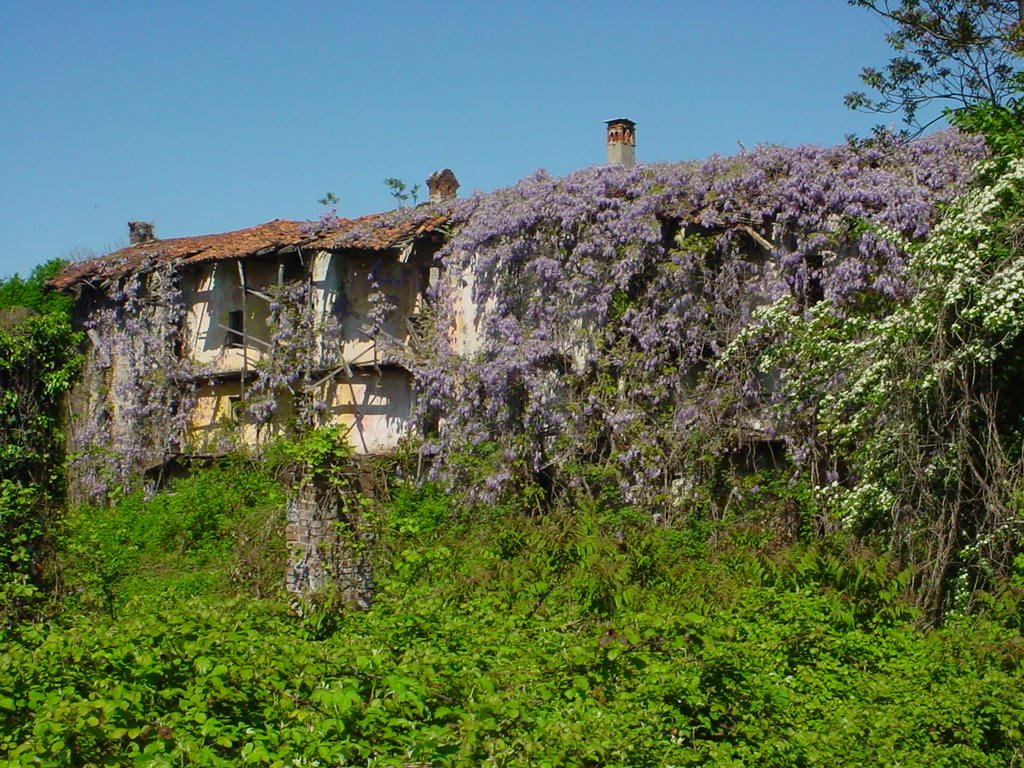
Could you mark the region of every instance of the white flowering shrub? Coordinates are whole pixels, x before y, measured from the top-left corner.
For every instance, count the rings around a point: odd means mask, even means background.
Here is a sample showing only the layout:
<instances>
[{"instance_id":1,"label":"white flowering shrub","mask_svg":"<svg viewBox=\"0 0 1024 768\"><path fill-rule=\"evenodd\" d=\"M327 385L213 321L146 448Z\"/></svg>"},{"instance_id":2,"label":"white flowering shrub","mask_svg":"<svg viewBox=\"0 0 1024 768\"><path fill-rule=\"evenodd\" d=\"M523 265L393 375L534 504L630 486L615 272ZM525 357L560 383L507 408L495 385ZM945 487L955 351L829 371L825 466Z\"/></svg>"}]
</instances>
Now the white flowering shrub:
<instances>
[{"instance_id":1,"label":"white flowering shrub","mask_svg":"<svg viewBox=\"0 0 1024 768\"><path fill-rule=\"evenodd\" d=\"M965 599L996 576L1008 575L1024 534L1024 517L1021 513L1024 406L1017 394L1024 372L1024 160L1016 159L1000 166L1001 170L982 169L985 181L951 204L926 240L916 244L886 232L888 238L908 253L908 297L892 306L862 308L856 315L828 300L802 311L783 299L760 313L759 332L771 339L761 359L762 367L781 371L783 387L776 405L781 417L803 425L809 452L802 469L830 491L831 524L866 534L884 535L913 568L913 582L921 606L932 616L937 616L959 598L950 585L960 584L959 597ZM812 393L819 393L815 407L807 409Z\"/></svg>"}]
</instances>

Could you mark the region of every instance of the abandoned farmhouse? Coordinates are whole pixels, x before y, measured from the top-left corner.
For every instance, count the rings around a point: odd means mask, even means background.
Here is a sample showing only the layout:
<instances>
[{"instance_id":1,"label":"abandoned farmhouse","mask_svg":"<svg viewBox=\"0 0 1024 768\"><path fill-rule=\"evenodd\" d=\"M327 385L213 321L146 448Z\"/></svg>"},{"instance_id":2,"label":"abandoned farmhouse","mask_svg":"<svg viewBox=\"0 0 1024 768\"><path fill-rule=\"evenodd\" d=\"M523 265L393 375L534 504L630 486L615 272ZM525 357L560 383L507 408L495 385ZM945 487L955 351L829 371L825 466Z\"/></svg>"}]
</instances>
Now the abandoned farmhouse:
<instances>
[{"instance_id":1,"label":"abandoned farmhouse","mask_svg":"<svg viewBox=\"0 0 1024 768\"><path fill-rule=\"evenodd\" d=\"M409 324L421 310L443 216L414 225L386 227L350 238L339 249L331 241L369 222L344 222L326 232L307 233L303 223L278 220L243 230L208 236L160 241L136 235L132 245L101 262L76 265L54 281L57 287L78 289L82 323L88 323L104 299L94 295L96 282L122 280L143 268L150 270L172 263L177 266L184 308L178 352L203 378L188 420L189 439L200 449L213 449L213 437L223 423L239 424L238 438L250 445L261 439L237 413L249 378L268 358L273 332L270 321L284 285L306 279L310 287L303 299L319 323L337 316L336 339L345 368L319 381L320 399L329 404L322 418L351 426L353 448L369 453L391 447L404 429L411 402L409 376L386 365L374 341L361 332L370 311L371 280L384 280L396 290L398 311L381 330L400 340L409 335ZM105 394L112 397L109 407L118 421L116 387L121 361L112 350ZM294 414L291 402L280 402L275 425ZM104 346L103 327L88 329L96 350Z\"/></svg>"},{"instance_id":2,"label":"abandoned farmhouse","mask_svg":"<svg viewBox=\"0 0 1024 768\"><path fill-rule=\"evenodd\" d=\"M558 180L539 173L504 191L458 199L456 178L449 169L430 176L430 203L352 220L331 217L316 223L276 220L239 231L160 240L145 221L130 224L131 245L103 257L67 266L50 287L74 295L74 322L87 336L85 378L71 401L70 445L79 459L70 479L80 497L181 456L209 456L260 444L293 426L339 425L356 453L389 452L409 432L446 430L474 439L516 426L531 435L534 466L548 462L557 437L586 419L603 418L608 439L640 441L656 433L640 421L671 401L677 430L702 406L692 382L753 310L787 292L804 303L843 295L892 251L888 246L851 228L850 219L861 216L915 237L927 229L938 203L952 196L983 152L979 141L953 134L941 135L894 154L779 147L698 163L634 165L635 125L629 120L608 121L607 163ZM567 406L565 378L613 378L606 401ZM865 290L887 290L882 283L897 277L898 266L881 268ZM668 383L649 384L653 370L678 377Z\"/></svg>"}]
</instances>

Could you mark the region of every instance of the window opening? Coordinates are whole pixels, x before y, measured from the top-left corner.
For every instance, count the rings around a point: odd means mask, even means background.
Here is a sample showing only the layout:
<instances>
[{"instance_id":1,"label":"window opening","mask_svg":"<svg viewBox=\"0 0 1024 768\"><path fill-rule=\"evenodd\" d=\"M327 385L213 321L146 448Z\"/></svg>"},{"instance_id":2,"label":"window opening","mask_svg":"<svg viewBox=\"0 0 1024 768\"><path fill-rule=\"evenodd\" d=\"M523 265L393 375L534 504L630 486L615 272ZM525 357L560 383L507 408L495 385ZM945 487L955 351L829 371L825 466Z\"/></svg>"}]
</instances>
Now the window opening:
<instances>
[{"instance_id":1,"label":"window opening","mask_svg":"<svg viewBox=\"0 0 1024 768\"><path fill-rule=\"evenodd\" d=\"M306 272L305 267L300 257L297 256L293 258L286 258L281 261L280 277L282 282L290 282L304 277Z\"/></svg>"},{"instance_id":2,"label":"window opening","mask_svg":"<svg viewBox=\"0 0 1024 768\"><path fill-rule=\"evenodd\" d=\"M244 318L242 310L230 310L228 313L228 325L226 338L225 342L227 347L239 347L243 346L243 336Z\"/></svg>"}]
</instances>

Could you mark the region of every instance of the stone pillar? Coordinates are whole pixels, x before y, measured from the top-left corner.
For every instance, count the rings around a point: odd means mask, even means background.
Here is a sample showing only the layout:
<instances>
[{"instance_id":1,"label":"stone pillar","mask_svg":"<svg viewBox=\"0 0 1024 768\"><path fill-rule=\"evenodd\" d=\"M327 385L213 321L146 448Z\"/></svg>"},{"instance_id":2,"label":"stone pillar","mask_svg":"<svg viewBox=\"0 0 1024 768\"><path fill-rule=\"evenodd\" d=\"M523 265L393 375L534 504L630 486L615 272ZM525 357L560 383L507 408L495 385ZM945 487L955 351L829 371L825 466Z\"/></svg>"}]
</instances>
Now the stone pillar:
<instances>
[{"instance_id":1,"label":"stone pillar","mask_svg":"<svg viewBox=\"0 0 1024 768\"><path fill-rule=\"evenodd\" d=\"M334 592L353 606L366 609L372 604L373 574L369 552L373 537L369 526L363 518L359 493L352 489L340 489L305 477L292 492L287 502L286 538L289 552L286 581L288 591L300 597Z\"/></svg>"}]
</instances>

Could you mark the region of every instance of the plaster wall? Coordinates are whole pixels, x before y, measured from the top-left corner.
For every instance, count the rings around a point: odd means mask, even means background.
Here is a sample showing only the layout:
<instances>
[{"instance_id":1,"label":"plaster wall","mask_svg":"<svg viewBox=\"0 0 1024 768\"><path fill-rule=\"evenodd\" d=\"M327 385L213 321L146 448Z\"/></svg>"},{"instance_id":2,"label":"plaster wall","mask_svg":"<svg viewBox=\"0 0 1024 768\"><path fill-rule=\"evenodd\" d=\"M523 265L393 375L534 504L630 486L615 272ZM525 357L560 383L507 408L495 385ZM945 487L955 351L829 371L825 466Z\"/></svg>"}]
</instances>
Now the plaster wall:
<instances>
[{"instance_id":1,"label":"plaster wall","mask_svg":"<svg viewBox=\"0 0 1024 768\"><path fill-rule=\"evenodd\" d=\"M342 252L338 253L318 253L312 264L312 302L325 344L329 343L332 335L336 338L342 358L351 366L373 366L385 363L381 348L365 331L373 326L374 295L383 294L390 310L380 330L392 340L404 344L409 343L410 331L406 320L422 312L428 272L418 257L404 263L396 260L393 255ZM336 360L338 349L324 349L327 358Z\"/></svg>"},{"instance_id":2,"label":"plaster wall","mask_svg":"<svg viewBox=\"0 0 1024 768\"><path fill-rule=\"evenodd\" d=\"M183 276L182 291L187 308L185 323L185 352L193 363L213 372L221 373L251 368L263 358L269 337L267 319L269 315L269 302L250 292L243 297L237 259L198 266ZM244 260L246 286L261 291L276 283L278 272L277 260ZM230 311L243 311L247 342L245 346L227 344Z\"/></svg>"},{"instance_id":3,"label":"plaster wall","mask_svg":"<svg viewBox=\"0 0 1024 768\"><path fill-rule=\"evenodd\" d=\"M376 372L355 369L350 379L343 374L319 385L309 396L326 404L318 417L317 426L340 425L346 428L346 438L356 453L367 454L385 452L394 448L409 426L414 399L410 374L401 370L387 369ZM189 419L189 443L196 453L217 453L236 448L256 448L287 431L296 417L290 392L282 394L270 422L260 427L246 421L243 413L240 381L204 385L199 388Z\"/></svg>"},{"instance_id":4,"label":"plaster wall","mask_svg":"<svg viewBox=\"0 0 1024 768\"><path fill-rule=\"evenodd\" d=\"M402 264L392 255L321 251L310 255L309 273L311 282L310 305L320 332L319 349L311 351L313 365L336 360L339 353L350 366L376 366L385 362L379 346L365 331L373 324L374 294L384 294L390 313L380 329L392 340L408 344L410 333L407 320L422 311L428 271L416 259ZM272 333L268 326L269 302L250 290L243 301L237 259L199 266L183 276L182 289L187 309L185 324L185 354L197 366L214 373L236 372L253 367L264 358ZM277 284L280 266L279 260L251 258L243 261L247 287L263 293ZM229 312L245 310L245 346L229 345ZM283 257L297 264L301 256L294 252Z\"/></svg>"},{"instance_id":5,"label":"plaster wall","mask_svg":"<svg viewBox=\"0 0 1024 768\"><path fill-rule=\"evenodd\" d=\"M484 339L483 327L487 316L494 309L495 303L493 298L488 298L481 307L474 298L477 288L477 277L475 259L460 270L454 270L446 275L447 284L444 289L451 297L453 313L450 341L453 352L469 358L482 350Z\"/></svg>"},{"instance_id":6,"label":"plaster wall","mask_svg":"<svg viewBox=\"0 0 1024 768\"><path fill-rule=\"evenodd\" d=\"M202 385L197 391L194 406L189 415L188 426L188 438L191 449L198 453L218 453L238 448L255 448L284 433L295 417L293 405L290 395L279 398L273 415L269 423L260 426L247 422L242 411L241 385L239 380Z\"/></svg>"},{"instance_id":7,"label":"plaster wall","mask_svg":"<svg viewBox=\"0 0 1024 768\"><path fill-rule=\"evenodd\" d=\"M477 300L476 295L480 279L474 259L461 269L452 271L445 276L446 283L444 289L452 302L452 314L449 341L452 351L458 355L469 358L482 352L486 336L485 328L496 307L496 299L489 295L482 303ZM575 371L581 371L593 350L590 333L597 323L597 317L582 313L571 324L560 329L562 333L562 350ZM535 294L531 297L531 288L523 284L522 289L527 301L541 301Z\"/></svg>"},{"instance_id":8,"label":"plaster wall","mask_svg":"<svg viewBox=\"0 0 1024 768\"><path fill-rule=\"evenodd\" d=\"M357 453L366 454L385 452L393 449L409 428L414 401L411 376L403 370L385 369L379 372L354 370L351 379L343 375L322 384L311 396L327 404L319 418L319 425L341 425L345 427L347 440Z\"/></svg>"}]
</instances>

